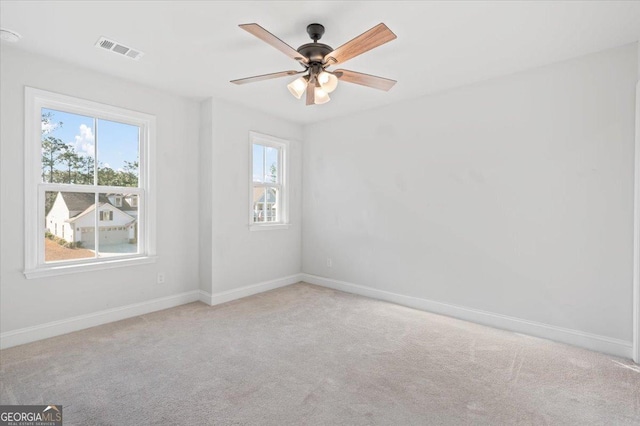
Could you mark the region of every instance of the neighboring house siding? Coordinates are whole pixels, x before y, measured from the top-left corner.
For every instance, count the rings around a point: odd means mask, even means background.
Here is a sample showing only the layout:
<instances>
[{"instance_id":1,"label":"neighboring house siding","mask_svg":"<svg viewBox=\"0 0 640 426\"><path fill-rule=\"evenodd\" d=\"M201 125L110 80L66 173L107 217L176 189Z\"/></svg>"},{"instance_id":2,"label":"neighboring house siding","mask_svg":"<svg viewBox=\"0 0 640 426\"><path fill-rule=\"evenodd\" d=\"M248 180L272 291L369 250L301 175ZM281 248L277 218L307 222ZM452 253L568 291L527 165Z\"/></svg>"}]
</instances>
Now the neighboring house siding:
<instances>
[{"instance_id":1,"label":"neighboring house siding","mask_svg":"<svg viewBox=\"0 0 640 426\"><path fill-rule=\"evenodd\" d=\"M132 229L134 228L135 218L130 215L107 203L101 203L98 208L100 212L106 212L101 216L113 218L110 220L98 220L100 244L118 244L127 243L134 238ZM94 207L92 206L81 215L71 221L75 227L76 233L80 235L80 239L86 247L90 247L94 246L95 236L95 214ZM112 211L112 215L106 214Z\"/></svg>"},{"instance_id":2,"label":"neighboring house siding","mask_svg":"<svg viewBox=\"0 0 640 426\"><path fill-rule=\"evenodd\" d=\"M68 239L71 235L71 229L66 221L69 217L70 213L64 200L59 192L50 210L45 219L45 229L58 237ZM67 228L63 230L63 229L66 224ZM62 236L64 231L64 237Z\"/></svg>"},{"instance_id":3,"label":"neighboring house siding","mask_svg":"<svg viewBox=\"0 0 640 426\"><path fill-rule=\"evenodd\" d=\"M69 197L74 205L74 209L86 207L82 210L76 210L70 211L66 204L64 195L59 192L51 209L46 217L46 229L53 234L70 242L82 242L83 246L90 248L95 247L95 206L89 197L84 205L80 205L82 197L73 196ZM100 244L120 244L130 242L136 238L136 217L125 212L108 203L105 197L98 206L99 212L105 212L102 216L105 220L98 220ZM129 209L131 213L135 212L137 217L137 212L125 203L124 207Z\"/></svg>"}]
</instances>

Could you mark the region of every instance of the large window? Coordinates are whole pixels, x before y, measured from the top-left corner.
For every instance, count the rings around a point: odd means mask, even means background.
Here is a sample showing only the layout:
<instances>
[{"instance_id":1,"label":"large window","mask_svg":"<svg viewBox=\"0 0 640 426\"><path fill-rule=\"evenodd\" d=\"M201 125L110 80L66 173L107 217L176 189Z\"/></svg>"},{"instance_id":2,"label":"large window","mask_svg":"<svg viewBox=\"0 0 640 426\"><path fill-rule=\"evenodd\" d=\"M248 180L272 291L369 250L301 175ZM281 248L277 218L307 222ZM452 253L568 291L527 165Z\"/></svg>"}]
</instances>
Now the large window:
<instances>
[{"instance_id":1,"label":"large window","mask_svg":"<svg viewBox=\"0 0 640 426\"><path fill-rule=\"evenodd\" d=\"M26 160L25 193L26 198L25 263L25 274L28 278L151 261L155 253L153 229L154 215L153 179L151 150L155 123L153 116L58 94L27 88L25 94L25 150Z\"/></svg>"},{"instance_id":2,"label":"large window","mask_svg":"<svg viewBox=\"0 0 640 426\"><path fill-rule=\"evenodd\" d=\"M250 226L252 230L263 229L274 229L286 227L288 222L287 175L287 156L288 142L274 137L251 132L250 137L251 166L250 205Z\"/></svg>"}]
</instances>

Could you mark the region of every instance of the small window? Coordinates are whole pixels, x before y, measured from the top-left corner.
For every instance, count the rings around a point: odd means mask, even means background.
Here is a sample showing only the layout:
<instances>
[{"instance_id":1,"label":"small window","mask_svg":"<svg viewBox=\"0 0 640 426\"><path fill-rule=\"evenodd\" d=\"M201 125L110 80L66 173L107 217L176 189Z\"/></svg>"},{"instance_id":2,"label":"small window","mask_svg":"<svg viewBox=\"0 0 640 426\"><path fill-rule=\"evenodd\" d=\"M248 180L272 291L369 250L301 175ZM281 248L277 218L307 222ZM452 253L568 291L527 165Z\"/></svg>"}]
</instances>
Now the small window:
<instances>
[{"instance_id":1,"label":"small window","mask_svg":"<svg viewBox=\"0 0 640 426\"><path fill-rule=\"evenodd\" d=\"M287 157L288 141L252 132L250 136L251 173L250 200L250 212L249 219L251 229L272 229L280 227L286 227L288 222L287 177Z\"/></svg>"},{"instance_id":2,"label":"small window","mask_svg":"<svg viewBox=\"0 0 640 426\"><path fill-rule=\"evenodd\" d=\"M116 196L112 199L114 199L114 206L119 208L122 207L122 197L120 196Z\"/></svg>"},{"instance_id":3,"label":"small window","mask_svg":"<svg viewBox=\"0 0 640 426\"><path fill-rule=\"evenodd\" d=\"M107 210L104 210L100 211L100 221L113 221L113 211Z\"/></svg>"}]
</instances>

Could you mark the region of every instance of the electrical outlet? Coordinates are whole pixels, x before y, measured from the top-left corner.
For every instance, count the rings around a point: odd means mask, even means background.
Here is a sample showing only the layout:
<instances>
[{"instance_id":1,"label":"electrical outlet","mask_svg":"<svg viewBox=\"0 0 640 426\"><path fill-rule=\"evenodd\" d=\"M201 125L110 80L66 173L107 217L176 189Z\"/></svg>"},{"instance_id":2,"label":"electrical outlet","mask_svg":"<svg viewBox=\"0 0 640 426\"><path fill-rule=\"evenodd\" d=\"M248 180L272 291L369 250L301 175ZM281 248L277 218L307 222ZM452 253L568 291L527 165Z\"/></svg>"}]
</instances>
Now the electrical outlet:
<instances>
[{"instance_id":1,"label":"electrical outlet","mask_svg":"<svg viewBox=\"0 0 640 426\"><path fill-rule=\"evenodd\" d=\"M161 284L165 283L165 277L164 273L158 273L157 276L157 284Z\"/></svg>"},{"instance_id":2,"label":"electrical outlet","mask_svg":"<svg viewBox=\"0 0 640 426\"><path fill-rule=\"evenodd\" d=\"M331 258L327 258L326 261L326 265L328 268L332 268L332 260Z\"/></svg>"}]
</instances>

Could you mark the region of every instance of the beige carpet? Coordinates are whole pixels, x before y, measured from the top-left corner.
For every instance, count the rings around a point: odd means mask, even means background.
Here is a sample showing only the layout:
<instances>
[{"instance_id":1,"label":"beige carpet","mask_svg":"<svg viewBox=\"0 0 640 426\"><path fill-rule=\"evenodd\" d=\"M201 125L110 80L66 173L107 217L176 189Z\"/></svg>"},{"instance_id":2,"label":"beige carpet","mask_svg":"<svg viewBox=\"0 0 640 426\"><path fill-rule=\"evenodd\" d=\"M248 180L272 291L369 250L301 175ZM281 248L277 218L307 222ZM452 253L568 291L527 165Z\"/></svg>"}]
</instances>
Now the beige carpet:
<instances>
[{"instance_id":1,"label":"beige carpet","mask_svg":"<svg viewBox=\"0 0 640 426\"><path fill-rule=\"evenodd\" d=\"M195 303L1 351L1 404L64 404L65 425L370 425L481 424L618 425L640 424L640 368L630 361L539 339L533 338L310 285L297 284L215 307Z\"/></svg>"}]
</instances>

